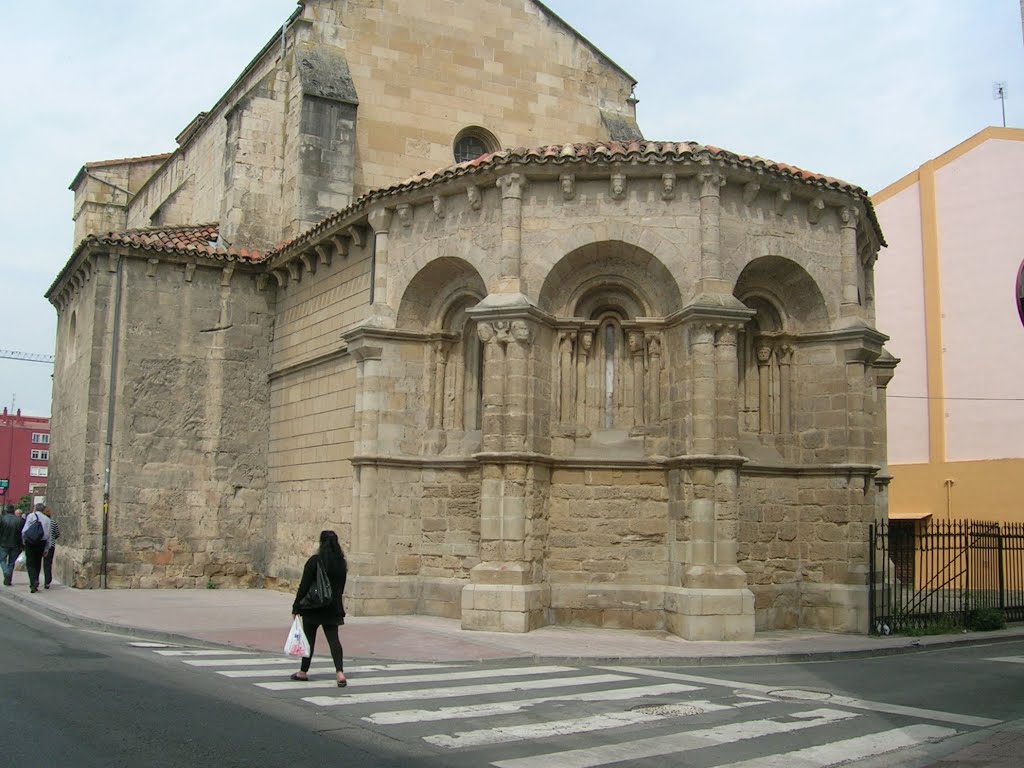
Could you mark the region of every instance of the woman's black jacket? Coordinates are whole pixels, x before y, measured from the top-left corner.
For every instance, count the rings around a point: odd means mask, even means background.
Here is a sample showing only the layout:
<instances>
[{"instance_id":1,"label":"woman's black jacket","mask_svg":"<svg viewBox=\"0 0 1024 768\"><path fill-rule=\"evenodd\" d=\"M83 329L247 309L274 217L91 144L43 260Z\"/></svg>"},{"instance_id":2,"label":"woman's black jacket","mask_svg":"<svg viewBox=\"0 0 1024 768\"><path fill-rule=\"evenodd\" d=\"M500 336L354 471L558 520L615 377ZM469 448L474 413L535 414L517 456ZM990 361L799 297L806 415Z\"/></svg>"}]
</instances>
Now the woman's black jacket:
<instances>
[{"instance_id":1,"label":"woman's black jacket","mask_svg":"<svg viewBox=\"0 0 1024 768\"><path fill-rule=\"evenodd\" d=\"M334 568L328 568L327 575L331 585L333 599L331 604L323 608L313 610L305 609L300 610L298 606L311 585L315 583L318 555L313 555L307 561L304 567L303 574L292 607L292 613L297 614L321 624L343 624L345 615L342 600L342 594L346 585L347 571L343 560L340 564L334 563Z\"/></svg>"}]
</instances>

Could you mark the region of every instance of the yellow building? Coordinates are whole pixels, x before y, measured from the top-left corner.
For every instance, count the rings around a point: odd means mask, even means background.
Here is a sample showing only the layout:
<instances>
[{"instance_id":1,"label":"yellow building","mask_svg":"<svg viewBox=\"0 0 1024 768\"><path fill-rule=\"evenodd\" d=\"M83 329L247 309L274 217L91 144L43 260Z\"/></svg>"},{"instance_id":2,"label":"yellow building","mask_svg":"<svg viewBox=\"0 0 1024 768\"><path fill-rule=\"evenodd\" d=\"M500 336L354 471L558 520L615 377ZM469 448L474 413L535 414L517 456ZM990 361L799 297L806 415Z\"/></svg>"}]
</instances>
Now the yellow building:
<instances>
[{"instance_id":1,"label":"yellow building","mask_svg":"<svg viewBox=\"0 0 1024 768\"><path fill-rule=\"evenodd\" d=\"M889 247L877 267L877 324L892 336L887 348L901 361L888 390L888 450L891 478L890 519L965 519L1024 522L1024 330L1019 313L1024 212L1024 129L989 127L874 195L873 201Z\"/></svg>"}]
</instances>

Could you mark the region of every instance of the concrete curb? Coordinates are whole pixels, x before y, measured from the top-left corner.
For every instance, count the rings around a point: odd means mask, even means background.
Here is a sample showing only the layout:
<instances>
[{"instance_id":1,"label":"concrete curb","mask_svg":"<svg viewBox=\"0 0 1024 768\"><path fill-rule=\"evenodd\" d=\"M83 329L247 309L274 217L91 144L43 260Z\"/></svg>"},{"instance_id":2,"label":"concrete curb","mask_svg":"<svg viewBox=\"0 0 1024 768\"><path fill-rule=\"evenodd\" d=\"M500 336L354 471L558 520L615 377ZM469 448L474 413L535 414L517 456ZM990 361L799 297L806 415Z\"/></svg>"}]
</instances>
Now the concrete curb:
<instances>
[{"instance_id":1,"label":"concrete curb","mask_svg":"<svg viewBox=\"0 0 1024 768\"><path fill-rule=\"evenodd\" d=\"M851 649L753 654L676 656L587 656L567 655L557 656L510 651L509 655L497 658L471 658L445 661L444 663L485 663L497 666L525 663L546 664L555 663L577 665L692 666L699 667L736 666L828 662L849 659L877 658L947 649L957 647L1024 640L1024 624L1016 625L990 633L967 633L944 639L908 638L906 645ZM223 641L219 642L173 632L135 627L76 614L41 603L17 592L2 590L0 598L23 609L72 626L131 636L150 641L181 645L199 645L212 648L231 648L253 652L273 652ZM400 663L408 660L353 655L348 658L376 663Z\"/></svg>"}]
</instances>

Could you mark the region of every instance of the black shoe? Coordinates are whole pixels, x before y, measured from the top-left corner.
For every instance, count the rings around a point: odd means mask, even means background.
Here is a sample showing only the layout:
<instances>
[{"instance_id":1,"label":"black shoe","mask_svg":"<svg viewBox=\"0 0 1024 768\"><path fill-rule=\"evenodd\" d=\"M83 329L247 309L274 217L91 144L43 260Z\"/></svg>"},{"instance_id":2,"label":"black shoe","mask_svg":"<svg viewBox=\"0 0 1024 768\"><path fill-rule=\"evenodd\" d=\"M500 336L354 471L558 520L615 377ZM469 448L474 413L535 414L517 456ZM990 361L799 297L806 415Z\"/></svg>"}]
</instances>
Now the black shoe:
<instances>
[{"instance_id":1,"label":"black shoe","mask_svg":"<svg viewBox=\"0 0 1024 768\"><path fill-rule=\"evenodd\" d=\"M50 587L50 583L49 585L48 583L44 585L44 589L47 589L47 591Z\"/></svg>"},{"instance_id":2,"label":"black shoe","mask_svg":"<svg viewBox=\"0 0 1024 768\"><path fill-rule=\"evenodd\" d=\"M6 586L12 586L12 581L9 579L4 579L2 583Z\"/></svg>"},{"instance_id":3,"label":"black shoe","mask_svg":"<svg viewBox=\"0 0 1024 768\"><path fill-rule=\"evenodd\" d=\"M35 593L38 591L38 587L36 586L31 586L30 589L30 593Z\"/></svg>"}]
</instances>

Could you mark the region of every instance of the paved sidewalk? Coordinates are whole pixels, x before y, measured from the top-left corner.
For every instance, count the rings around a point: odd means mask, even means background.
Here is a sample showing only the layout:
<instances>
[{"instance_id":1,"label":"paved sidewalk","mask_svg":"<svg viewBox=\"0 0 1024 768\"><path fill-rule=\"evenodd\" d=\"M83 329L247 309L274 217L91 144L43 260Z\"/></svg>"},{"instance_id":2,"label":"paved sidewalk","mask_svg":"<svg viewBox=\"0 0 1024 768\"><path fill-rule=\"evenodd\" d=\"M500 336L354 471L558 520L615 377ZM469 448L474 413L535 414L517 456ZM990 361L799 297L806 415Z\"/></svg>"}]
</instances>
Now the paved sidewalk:
<instances>
[{"instance_id":1,"label":"paved sidewalk","mask_svg":"<svg viewBox=\"0 0 1024 768\"><path fill-rule=\"evenodd\" d=\"M419 616L351 617L341 632L346 658L398 661L573 660L588 662L607 660L629 663L715 665L833 659L906 653L972 643L987 643L1024 638L1024 626L1018 625L1001 631L925 637L876 637L807 631L761 632L750 642L693 642L664 632L592 629L579 627L546 627L523 635L462 630L458 620ZM153 640L182 643L209 643L280 653L290 624L291 595L269 590L73 590L55 582L51 589L29 594L25 572L16 572L13 587L0 587L0 598L70 624L121 632ZM1019 768L1024 750L1024 721L979 734L979 740L925 768Z\"/></svg>"},{"instance_id":2,"label":"paved sidewalk","mask_svg":"<svg viewBox=\"0 0 1024 768\"><path fill-rule=\"evenodd\" d=\"M918 638L861 636L811 631L760 632L752 642L690 642L663 631L610 630L579 627L545 627L526 634L516 634L462 630L459 620L420 616L350 617L341 632L346 658L403 661L455 661L517 659L629 660L648 663L709 664L765 663L895 654L965 643L1024 638L1024 625L994 632L947 635ZM16 572L14 586L0 589L0 599L11 600L58 619L74 624L124 632L164 641L213 643L280 653L290 624L292 595L269 590L73 590L55 582L51 589L29 594L25 572Z\"/></svg>"}]
</instances>

